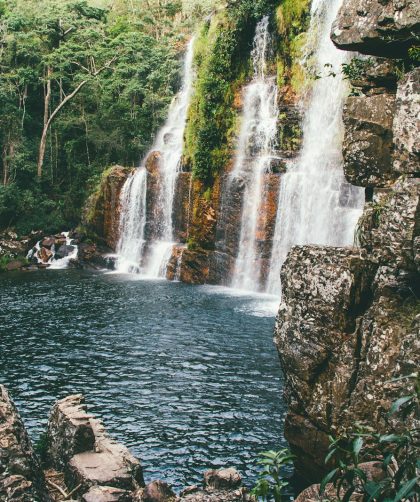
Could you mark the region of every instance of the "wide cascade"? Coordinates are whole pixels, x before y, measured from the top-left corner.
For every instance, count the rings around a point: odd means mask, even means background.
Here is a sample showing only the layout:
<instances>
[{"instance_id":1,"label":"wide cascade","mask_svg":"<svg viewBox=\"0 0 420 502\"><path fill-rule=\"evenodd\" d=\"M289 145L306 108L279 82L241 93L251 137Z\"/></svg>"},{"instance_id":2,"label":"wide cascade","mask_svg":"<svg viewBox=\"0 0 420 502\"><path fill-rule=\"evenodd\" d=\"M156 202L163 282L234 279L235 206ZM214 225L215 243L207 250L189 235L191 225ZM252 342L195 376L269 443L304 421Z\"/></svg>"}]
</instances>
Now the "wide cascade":
<instances>
[{"instance_id":1,"label":"wide cascade","mask_svg":"<svg viewBox=\"0 0 420 502\"><path fill-rule=\"evenodd\" d=\"M172 102L166 123L160 130L152 147L135 173L126 181L121 194L121 201L120 238L117 249L119 257L118 268L120 272L140 272L148 276L155 277L165 276L166 268L174 244L173 229L173 205L177 178L181 168L181 160L183 148L183 140L188 108L193 87L193 58L194 38L188 46L184 63L183 81L181 90ZM157 192L154 197L153 206L150 217L152 228L148 230L148 183L149 173L147 167L148 161L152 156L156 156L158 168L157 179Z\"/></svg>"},{"instance_id":2,"label":"wide cascade","mask_svg":"<svg viewBox=\"0 0 420 502\"><path fill-rule=\"evenodd\" d=\"M262 267L263 239L259 239L259 231L265 217L265 199L267 195L267 189L264 175L269 173L275 157L276 138L278 117L279 113L277 103L277 89L275 77L267 76L267 60L270 47L269 18L265 16L257 25L252 54L254 70L254 78L245 90L242 120L234 168L231 175L231 182L240 179L245 185L241 221L241 227L238 254L235 265L232 286L236 288L255 291L260 290L262 281Z\"/></svg>"},{"instance_id":3,"label":"wide cascade","mask_svg":"<svg viewBox=\"0 0 420 502\"><path fill-rule=\"evenodd\" d=\"M306 110L303 127L303 143L302 150L297 160L290 165L286 174L282 177L275 233L271 259L267 290L277 294L281 291L280 270L291 247L295 245L313 244L337 246L353 244L354 230L364 202L364 193L363 189L352 186L345 181L342 166L342 148L343 134L342 111L347 89L342 74L342 66L348 59L348 54L335 48L330 39L331 26L343 0L313 0L311 10L311 18L306 63L318 77L314 83Z\"/></svg>"}]
</instances>

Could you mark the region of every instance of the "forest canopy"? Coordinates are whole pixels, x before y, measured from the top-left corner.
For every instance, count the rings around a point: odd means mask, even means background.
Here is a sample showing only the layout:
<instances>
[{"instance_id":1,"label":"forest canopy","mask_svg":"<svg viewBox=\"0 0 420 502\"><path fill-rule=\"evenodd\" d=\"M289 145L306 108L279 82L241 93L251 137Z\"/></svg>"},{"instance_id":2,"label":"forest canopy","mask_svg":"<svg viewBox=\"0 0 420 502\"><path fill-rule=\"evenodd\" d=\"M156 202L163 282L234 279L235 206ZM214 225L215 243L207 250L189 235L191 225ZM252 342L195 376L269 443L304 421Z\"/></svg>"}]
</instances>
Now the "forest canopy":
<instances>
[{"instance_id":1,"label":"forest canopy","mask_svg":"<svg viewBox=\"0 0 420 502\"><path fill-rule=\"evenodd\" d=\"M102 171L111 164L136 165L147 149L157 128L164 118L169 104L179 85L181 56L194 22L211 12L211 1L125 0L0 0L0 154L0 229L13 225L21 234L37 227L52 232L74 225L80 220L80 209L88 193L96 183Z\"/></svg>"}]
</instances>

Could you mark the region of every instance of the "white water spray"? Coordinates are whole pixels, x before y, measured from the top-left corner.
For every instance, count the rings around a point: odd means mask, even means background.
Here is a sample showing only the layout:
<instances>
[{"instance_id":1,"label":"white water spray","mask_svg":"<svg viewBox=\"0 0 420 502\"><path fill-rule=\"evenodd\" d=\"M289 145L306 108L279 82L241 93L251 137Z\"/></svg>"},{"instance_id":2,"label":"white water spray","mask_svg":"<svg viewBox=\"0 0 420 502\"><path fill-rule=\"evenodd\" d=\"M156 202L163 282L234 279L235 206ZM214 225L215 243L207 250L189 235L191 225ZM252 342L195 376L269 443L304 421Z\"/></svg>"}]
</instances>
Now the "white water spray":
<instances>
[{"instance_id":1,"label":"white water spray","mask_svg":"<svg viewBox=\"0 0 420 502\"><path fill-rule=\"evenodd\" d=\"M261 214L264 195L264 175L270 172L271 163L275 155L275 149L278 117L279 113L277 103L277 88L274 77L267 77L266 70L270 39L269 32L269 19L267 15L257 25L252 54L254 70L254 77L251 83L245 89L242 123L234 168L231 177L244 179L245 187L243 199L240 240L232 284L234 288L256 291L260 290L261 270L259 262L260 254L257 237L258 225Z\"/></svg>"},{"instance_id":2,"label":"white water spray","mask_svg":"<svg viewBox=\"0 0 420 502\"><path fill-rule=\"evenodd\" d=\"M364 204L364 190L347 184L343 172L342 146L343 136L342 110L347 90L341 71L341 65L348 60L348 54L335 48L330 39L330 29L343 0L313 0L311 11L311 23L309 33L309 42L315 42L314 47L308 47L308 55L313 51L313 60L316 74L323 77L315 81L303 124L303 144L301 153L281 180L280 196L267 290L278 295L281 291L280 270L291 247L295 245L314 244L335 246L352 245L355 226Z\"/></svg>"},{"instance_id":3,"label":"white water spray","mask_svg":"<svg viewBox=\"0 0 420 502\"><path fill-rule=\"evenodd\" d=\"M194 38L188 46L184 64L183 84L181 90L172 102L165 125L160 130L153 146L140 167L133 176L126 181L121 196L121 204L122 210L120 226L121 230L117 251L120 257L118 261L118 270L124 272L140 272L152 277L165 276L167 263L170 257L174 242L172 213L176 183L181 167L181 160L183 148L183 140L188 108L193 88L193 60ZM155 235L155 240L148 245L145 240L146 215L147 207L147 172L145 163L149 155L154 151L159 153L159 189L156 205L156 213L159 217L159 221L154 221Z\"/></svg>"}]
</instances>

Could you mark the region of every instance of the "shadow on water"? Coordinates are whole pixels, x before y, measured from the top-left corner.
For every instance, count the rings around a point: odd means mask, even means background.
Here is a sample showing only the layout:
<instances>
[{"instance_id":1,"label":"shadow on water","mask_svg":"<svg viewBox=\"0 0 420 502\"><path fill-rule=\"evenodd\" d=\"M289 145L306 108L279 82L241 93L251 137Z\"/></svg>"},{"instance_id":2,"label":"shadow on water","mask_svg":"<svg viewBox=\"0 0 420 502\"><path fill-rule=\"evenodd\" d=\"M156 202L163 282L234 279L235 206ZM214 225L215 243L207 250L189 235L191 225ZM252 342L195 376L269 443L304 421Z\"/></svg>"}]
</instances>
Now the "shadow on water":
<instances>
[{"instance_id":1,"label":"shadow on water","mask_svg":"<svg viewBox=\"0 0 420 502\"><path fill-rule=\"evenodd\" d=\"M126 444L144 463L146 479L164 478L178 488L199 481L203 470L225 466L237 466L249 484L255 479L257 454L262 450L279 448L284 444L282 420L285 409L282 400L282 379L277 355L272 340L276 299L233 294L227 290L156 281L134 280L122 275L89 273L73 270L4 274L0 278L1 305L0 322L0 381L8 386L34 439L38 437L45 426L49 409L55 400L70 393L82 392L86 395L91 411L101 416L111 434Z\"/></svg>"}]
</instances>

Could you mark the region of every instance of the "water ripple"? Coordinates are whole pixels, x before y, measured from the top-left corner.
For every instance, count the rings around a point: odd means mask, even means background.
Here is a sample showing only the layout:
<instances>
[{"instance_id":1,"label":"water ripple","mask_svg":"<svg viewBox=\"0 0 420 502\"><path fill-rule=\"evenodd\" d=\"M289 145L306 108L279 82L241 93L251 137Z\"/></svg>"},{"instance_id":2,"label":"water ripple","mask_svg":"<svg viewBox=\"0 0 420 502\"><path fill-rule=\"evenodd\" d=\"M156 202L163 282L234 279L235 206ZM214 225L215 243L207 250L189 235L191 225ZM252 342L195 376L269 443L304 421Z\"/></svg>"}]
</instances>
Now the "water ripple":
<instances>
[{"instance_id":1,"label":"water ripple","mask_svg":"<svg viewBox=\"0 0 420 502\"><path fill-rule=\"evenodd\" d=\"M38 437L46 423L49 409L56 399L75 392L85 393L91 410L103 418L110 433L130 447L143 461L146 479L164 478L177 488L200 481L203 470L229 465L237 466L250 483L256 475L256 453L269 448L279 448L284 442L281 427L284 410L281 393L282 383L278 359L272 342L273 318L273 298L256 298L207 287L191 287L177 283L134 281L114 274L98 275L68 270L42 273L10 274L0 276L1 309L0 314L0 380L8 386L34 439Z\"/></svg>"}]
</instances>

